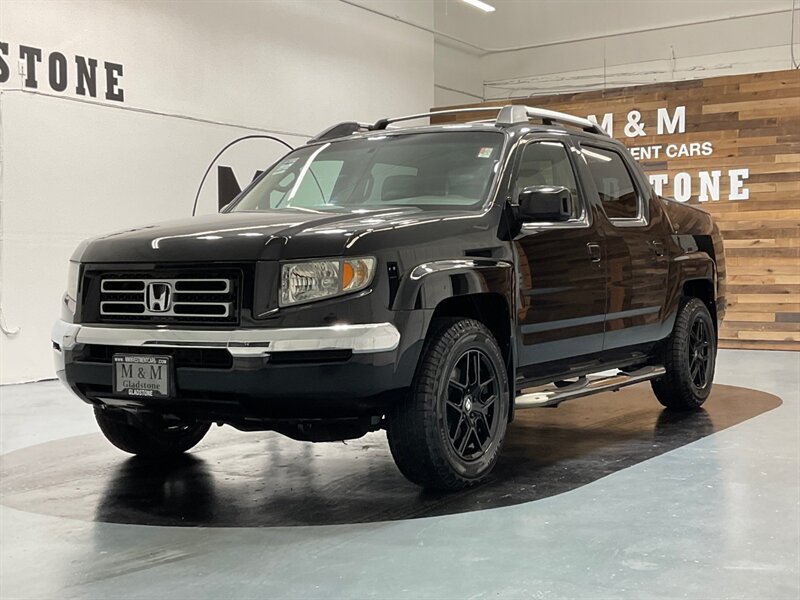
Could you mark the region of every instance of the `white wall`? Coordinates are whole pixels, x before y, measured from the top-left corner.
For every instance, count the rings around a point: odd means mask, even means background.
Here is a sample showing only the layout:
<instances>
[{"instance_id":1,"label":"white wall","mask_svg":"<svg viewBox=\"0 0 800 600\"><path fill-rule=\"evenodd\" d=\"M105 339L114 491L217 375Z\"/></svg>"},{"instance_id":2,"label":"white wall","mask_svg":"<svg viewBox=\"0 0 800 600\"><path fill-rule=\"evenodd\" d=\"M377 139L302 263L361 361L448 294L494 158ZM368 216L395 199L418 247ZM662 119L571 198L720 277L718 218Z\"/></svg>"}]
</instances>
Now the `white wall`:
<instances>
[{"instance_id":1,"label":"white wall","mask_svg":"<svg viewBox=\"0 0 800 600\"><path fill-rule=\"evenodd\" d=\"M277 1L260 3L108 2L26 2L0 1L0 41L9 44L10 79L0 86L0 303L7 330L20 329L15 335L0 333L0 384L52 376L49 329L58 312L69 254L83 238L147 222L189 215L196 188L210 158L227 142L241 135L273 130L295 146L337 120L371 120L389 114L409 114L433 104L433 37L430 33L337 1ZM73 55L123 63L124 103L105 100L76 101ZM222 157L220 163L233 166L242 184L285 151L273 142L254 141L241 144ZM16 67L20 44L42 48L44 56L38 72L37 94L26 89ZM433 25L432 3L385 0L371 4L428 27ZM69 62L69 87L62 93L48 88L47 54L54 50L65 54ZM216 181L212 174L201 200L201 212L216 210Z\"/></svg>"},{"instance_id":2,"label":"white wall","mask_svg":"<svg viewBox=\"0 0 800 600\"><path fill-rule=\"evenodd\" d=\"M444 40L437 40L434 47L435 89L434 99L436 106L443 106L479 102L484 99L484 82L481 64L481 56L473 50Z\"/></svg>"},{"instance_id":3,"label":"white wall","mask_svg":"<svg viewBox=\"0 0 800 600\"><path fill-rule=\"evenodd\" d=\"M668 2L643 0L597 2L588 0L521 2L494 0L498 11L487 16L455 0L436 0L435 22L437 31L468 42L460 45L449 38L441 37L435 42L435 77L437 106L479 101L475 96L491 99L607 88L791 68L790 49L792 0ZM800 11L795 13L795 57L800 62ZM533 46L522 50L500 51L506 47Z\"/></svg>"}]
</instances>

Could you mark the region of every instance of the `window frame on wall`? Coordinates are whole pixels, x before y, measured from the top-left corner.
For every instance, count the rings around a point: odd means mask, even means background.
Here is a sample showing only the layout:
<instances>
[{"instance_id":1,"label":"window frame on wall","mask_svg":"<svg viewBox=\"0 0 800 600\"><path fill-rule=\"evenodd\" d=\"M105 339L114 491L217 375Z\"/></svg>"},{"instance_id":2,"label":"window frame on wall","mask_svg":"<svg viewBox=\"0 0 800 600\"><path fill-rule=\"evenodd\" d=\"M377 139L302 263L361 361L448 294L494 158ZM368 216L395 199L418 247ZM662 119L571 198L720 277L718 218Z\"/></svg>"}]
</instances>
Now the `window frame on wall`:
<instances>
[{"instance_id":1,"label":"window frame on wall","mask_svg":"<svg viewBox=\"0 0 800 600\"><path fill-rule=\"evenodd\" d=\"M579 216L562 222L547 222L523 223L521 227L522 231L527 232L544 229L585 228L591 227L593 222L591 206L580 168L575 157L581 152L568 135L551 135L540 133L532 133L522 139L516 149L512 174L509 184L508 195L515 205L518 201L514 194L524 154L530 144L546 142L558 144L564 148L576 184L577 192L576 203L580 209Z\"/></svg>"},{"instance_id":2,"label":"window frame on wall","mask_svg":"<svg viewBox=\"0 0 800 600\"><path fill-rule=\"evenodd\" d=\"M596 192L598 204L609 222L616 227L645 227L649 225L649 205L648 201L649 195L645 193L641 179L631 169L626 159L619 148L614 145L592 140L585 142L581 141L579 145L579 151L587 172L587 176ZM611 217L607 214L605 203L602 199L587 159L584 153L584 149L593 150L599 150L617 155L629 177L636 195L636 217Z\"/></svg>"}]
</instances>

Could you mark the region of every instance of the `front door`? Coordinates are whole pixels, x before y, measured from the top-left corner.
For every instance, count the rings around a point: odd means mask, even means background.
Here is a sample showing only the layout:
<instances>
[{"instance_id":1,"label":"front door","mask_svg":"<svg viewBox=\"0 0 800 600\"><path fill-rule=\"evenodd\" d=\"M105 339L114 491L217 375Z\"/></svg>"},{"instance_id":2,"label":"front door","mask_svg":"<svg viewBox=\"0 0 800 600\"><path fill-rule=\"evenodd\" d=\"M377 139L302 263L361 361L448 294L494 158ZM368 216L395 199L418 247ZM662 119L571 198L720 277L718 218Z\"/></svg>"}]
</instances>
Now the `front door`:
<instances>
[{"instance_id":1,"label":"front door","mask_svg":"<svg viewBox=\"0 0 800 600\"><path fill-rule=\"evenodd\" d=\"M540 185L562 186L570 190L576 202L574 213L566 223L525 223L514 241L519 276L518 325L518 372L523 380L541 379L552 373L566 373L572 367L585 364L602 350L606 301L606 277L604 259L604 242L597 229L593 206L589 203L575 174L575 165L570 155L575 153L567 138L547 138L533 137L521 148L512 193L515 200L524 187Z\"/></svg>"}]
</instances>

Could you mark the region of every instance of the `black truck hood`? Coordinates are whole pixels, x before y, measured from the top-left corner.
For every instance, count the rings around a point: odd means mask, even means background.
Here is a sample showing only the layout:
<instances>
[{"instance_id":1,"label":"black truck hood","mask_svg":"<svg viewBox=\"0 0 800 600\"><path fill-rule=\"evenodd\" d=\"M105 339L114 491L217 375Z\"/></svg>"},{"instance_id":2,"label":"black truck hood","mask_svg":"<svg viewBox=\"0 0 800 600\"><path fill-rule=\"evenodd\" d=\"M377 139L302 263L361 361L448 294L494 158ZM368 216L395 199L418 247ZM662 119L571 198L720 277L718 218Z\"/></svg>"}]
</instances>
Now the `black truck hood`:
<instances>
[{"instance_id":1,"label":"black truck hood","mask_svg":"<svg viewBox=\"0 0 800 600\"><path fill-rule=\"evenodd\" d=\"M74 259L89 263L119 263L241 261L291 259L341 255L347 249L353 250L353 242L366 232L401 227L407 231L416 224L429 224L433 220L448 219L463 213L459 211L429 211L411 207L398 207L393 209L373 210L306 211L296 209L266 212L232 212L189 218L134 228L91 239L77 251ZM465 213L474 216L475 212Z\"/></svg>"}]
</instances>

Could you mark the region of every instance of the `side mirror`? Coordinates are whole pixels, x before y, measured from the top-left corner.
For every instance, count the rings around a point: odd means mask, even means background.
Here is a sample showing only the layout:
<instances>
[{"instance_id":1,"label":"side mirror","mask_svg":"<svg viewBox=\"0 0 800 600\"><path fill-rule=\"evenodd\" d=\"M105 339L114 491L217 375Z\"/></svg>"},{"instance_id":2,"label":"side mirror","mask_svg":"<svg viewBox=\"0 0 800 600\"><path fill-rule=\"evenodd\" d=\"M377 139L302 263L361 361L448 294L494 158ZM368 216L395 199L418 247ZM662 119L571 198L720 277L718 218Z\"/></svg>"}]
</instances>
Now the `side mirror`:
<instances>
[{"instance_id":1,"label":"side mirror","mask_svg":"<svg viewBox=\"0 0 800 600\"><path fill-rule=\"evenodd\" d=\"M569 220L573 214L574 202L571 192L563 186L538 185L526 187L518 195L519 214L523 221L544 222L561 222Z\"/></svg>"}]
</instances>

